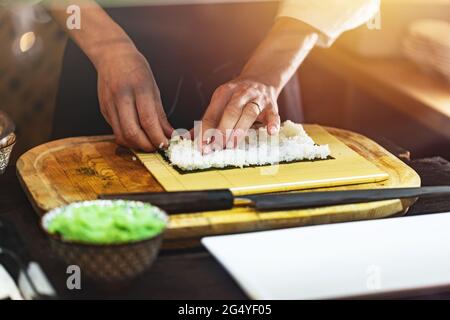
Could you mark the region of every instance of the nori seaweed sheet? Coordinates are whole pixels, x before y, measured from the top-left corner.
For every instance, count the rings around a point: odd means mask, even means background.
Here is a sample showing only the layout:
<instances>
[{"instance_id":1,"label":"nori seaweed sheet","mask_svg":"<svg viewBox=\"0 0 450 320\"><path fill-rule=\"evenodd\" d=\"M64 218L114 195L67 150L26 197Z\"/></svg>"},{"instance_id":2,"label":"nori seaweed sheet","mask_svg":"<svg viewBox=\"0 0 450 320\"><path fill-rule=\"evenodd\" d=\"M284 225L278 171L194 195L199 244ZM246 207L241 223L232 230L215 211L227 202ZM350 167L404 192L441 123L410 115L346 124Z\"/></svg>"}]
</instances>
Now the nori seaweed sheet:
<instances>
[{"instance_id":1,"label":"nori seaweed sheet","mask_svg":"<svg viewBox=\"0 0 450 320\"><path fill-rule=\"evenodd\" d=\"M183 175L187 174L198 173L217 170L224 170L239 169L242 167L234 166L229 166L222 168L210 168L204 169L188 170L184 170L177 166L170 163L170 161L164 151L160 150L159 153L166 162L176 170L179 174ZM286 164L304 162L317 162L324 161L335 160L335 158L331 156L329 156L325 159L304 160L286 161L281 162L278 164ZM245 166L242 168L247 168L268 167L272 165L268 164L266 165L257 165Z\"/></svg>"}]
</instances>

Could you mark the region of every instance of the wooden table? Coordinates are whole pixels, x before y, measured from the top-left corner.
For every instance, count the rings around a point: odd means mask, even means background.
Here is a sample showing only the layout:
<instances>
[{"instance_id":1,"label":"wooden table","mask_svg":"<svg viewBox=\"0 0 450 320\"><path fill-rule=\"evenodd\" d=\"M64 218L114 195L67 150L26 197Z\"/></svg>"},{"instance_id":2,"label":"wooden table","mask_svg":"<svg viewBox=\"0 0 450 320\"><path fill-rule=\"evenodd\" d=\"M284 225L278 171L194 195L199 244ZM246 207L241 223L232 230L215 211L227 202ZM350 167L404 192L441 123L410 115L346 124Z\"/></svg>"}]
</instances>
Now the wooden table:
<instances>
[{"instance_id":1,"label":"wooden table","mask_svg":"<svg viewBox=\"0 0 450 320\"><path fill-rule=\"evenodd\" d=\"M26 246L33 260L39 262L56 288L61 298L128 298L155 299L247 299L244 294L227 273L213 258L208 252L201 248L179 251L162 252L152 269L140 279L125 290L117 291L104 291L92 284L83 282L81 291L69 291L66 287L66 269L51 253L44 235L37 225L38 219L21 189L15 173L15 167L10 167L4 175L0 177L0 218L12 221L22 236ZM450 163L441 158L430 158L410 161L408 164L414 168L421 176L424 185L437 185L450 184ZM408 215L424 214L438 212L450 211L450 199L419 200L411 209ZM450 299L450 292L431 293L423 294L419 298L445 298Z\"/></svg>"}]
</instances>

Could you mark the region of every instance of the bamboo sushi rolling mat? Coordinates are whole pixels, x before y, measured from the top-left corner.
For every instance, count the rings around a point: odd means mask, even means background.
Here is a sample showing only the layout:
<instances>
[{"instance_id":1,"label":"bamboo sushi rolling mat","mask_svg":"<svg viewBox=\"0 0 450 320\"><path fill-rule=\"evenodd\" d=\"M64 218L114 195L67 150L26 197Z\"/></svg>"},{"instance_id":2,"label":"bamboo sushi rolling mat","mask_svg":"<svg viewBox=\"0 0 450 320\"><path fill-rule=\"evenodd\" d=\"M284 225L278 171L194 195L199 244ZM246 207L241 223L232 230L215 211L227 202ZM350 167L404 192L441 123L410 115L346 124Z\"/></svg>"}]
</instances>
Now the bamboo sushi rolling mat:
<instances>
[{"instance_id":1,"label":"bamboo sushi rolling mat","mask_svg":"<svg viewBox=\"0 0 450 320\"><path fill-rule=\"evenodd\" d=\"M69 138L50 142L32 149L20 157L17 163L17 174L35 210L40 214L57 207L76 201L97 199L98 194L136 192L159 192L164 190L160 183L130 151L116 145L111 136ZM417 173L396 157L374 142L363 136L349 131L312 125L305 125L305 129L317 143L329 143L334 160L328 160L280 165L280 173L286 170L295 175L293 169L281 167L294 165L302 173L296 175L302 181L298 187L327 187L320 190L335 190L392 187L420 187L420 179ZM367 219L381 218L405 213L415 199L393 200L301 210L281 211L260 213L251 208L236 208L231 210L172 215L165 236L165 248L195 245L202 236L210 235L232 233ZM269 179L270 191L279 178L274 179L270 175L265 179ZM240 173L245 179L249 174L247 169L233 169L223 171L247 170ZM154 166L167 168L164 161ZM224 185L207 184L211 187L224 187ZM250 188L252 193L260 191L256 188ZM227 185L232 188L241 184ZM285 185L279 190L286 190Z\"/></svg>"},{"instance_id":2,"label":"bamboo sushi rolling mat","mask_svg":"<svg viewBox=\"0 0 450 320\"><path fill-rule=\"evenodd\" d=\"M317 125L310 125L305 128L309 136L311 136L316 144L329 145L333 159L326 160L304 161L267 166L226 169L207 170L202 172L184 173L175 169L158 153L136 153L136 155L166 191L184 191L222 189L230 189L234 195L240 195L261 193L293 191L301 189L307 189L383 181L389 178L388 174L350 148L323 128Z\"/></svg>"}]
</instances>

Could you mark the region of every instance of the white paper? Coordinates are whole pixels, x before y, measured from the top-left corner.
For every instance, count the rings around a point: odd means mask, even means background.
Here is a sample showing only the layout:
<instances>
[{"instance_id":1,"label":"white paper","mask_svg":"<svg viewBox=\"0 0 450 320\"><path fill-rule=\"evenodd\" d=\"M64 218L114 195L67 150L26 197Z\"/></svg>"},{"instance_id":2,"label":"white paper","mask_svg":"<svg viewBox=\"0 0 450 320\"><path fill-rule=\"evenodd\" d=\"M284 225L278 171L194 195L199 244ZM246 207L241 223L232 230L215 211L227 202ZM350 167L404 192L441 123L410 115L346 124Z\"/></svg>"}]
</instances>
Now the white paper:
<instances>
[{"instance_id":1,"label":"white paper","mask_svg":"<svg viewBox=\"0 0 450 320\"><path fill-rule=\"evenodd\" d=\"M423 288L437 287L450 285L450 213L346 223L235 235L204 238L202 242L237 281L251 299L309 299L340 298Z\"/></svg>"}]
</instances>

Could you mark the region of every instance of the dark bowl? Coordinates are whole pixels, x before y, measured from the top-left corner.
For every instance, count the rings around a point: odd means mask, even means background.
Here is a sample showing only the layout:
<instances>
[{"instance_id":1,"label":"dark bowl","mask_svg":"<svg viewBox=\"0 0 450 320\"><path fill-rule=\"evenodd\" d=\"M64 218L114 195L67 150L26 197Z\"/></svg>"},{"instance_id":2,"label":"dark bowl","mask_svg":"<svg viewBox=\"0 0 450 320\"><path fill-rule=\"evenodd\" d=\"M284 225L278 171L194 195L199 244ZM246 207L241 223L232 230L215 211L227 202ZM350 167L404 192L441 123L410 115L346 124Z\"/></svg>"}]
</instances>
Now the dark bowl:
<instances>
[{"instance_id":1,"label":"dark bowl","mask_svg":"<svg viewBox=\"0 0 450 320\"><path fill-rule=\"evenodd\" d=\"M0 141L0 174L4 173L9 163L10 157L14 146L16 142L16 136L13 132Z\"/></svg>"},{"instance_id":2,"label":"dark bowl","mask_svg":"<svg viewBox=\"0 0 450 320\"><path fill-rule=\"evenodd\" d=\"M139 206L144 204L140 202L117 200L95 200L91 201L73 203L69 205L51 210L42 217L41 222L41 226L46 234L49 236L51 248L56 255L67 265L75 265L80 268L82 276L84 275L93 281L109 284L123 284L129 282L143 273L150 268L156 259L161 246L164 230L159 234L150 238L134 242L115 244L92 244L80 242L62 240L60 236L47 232L47 225L52 218L71 206L79 206L96 204L105 205L112 205L118 202L124 202L131 206ZM167 223L169 217L160 209L156 215Z\"/></svg>"},{"instance_id":3,"label":"dark bowl","mask_svg":"<svg viewBox=\"0 0 450 320\"><path fill-rule=\"evenodd\" d=\"M4 173L9 162L10 157L11 153L16 141L16 137L14 133L15 128L14 124L7 114L1 111L0 112L0 174Z\"/></svg>"}]
</instances>

